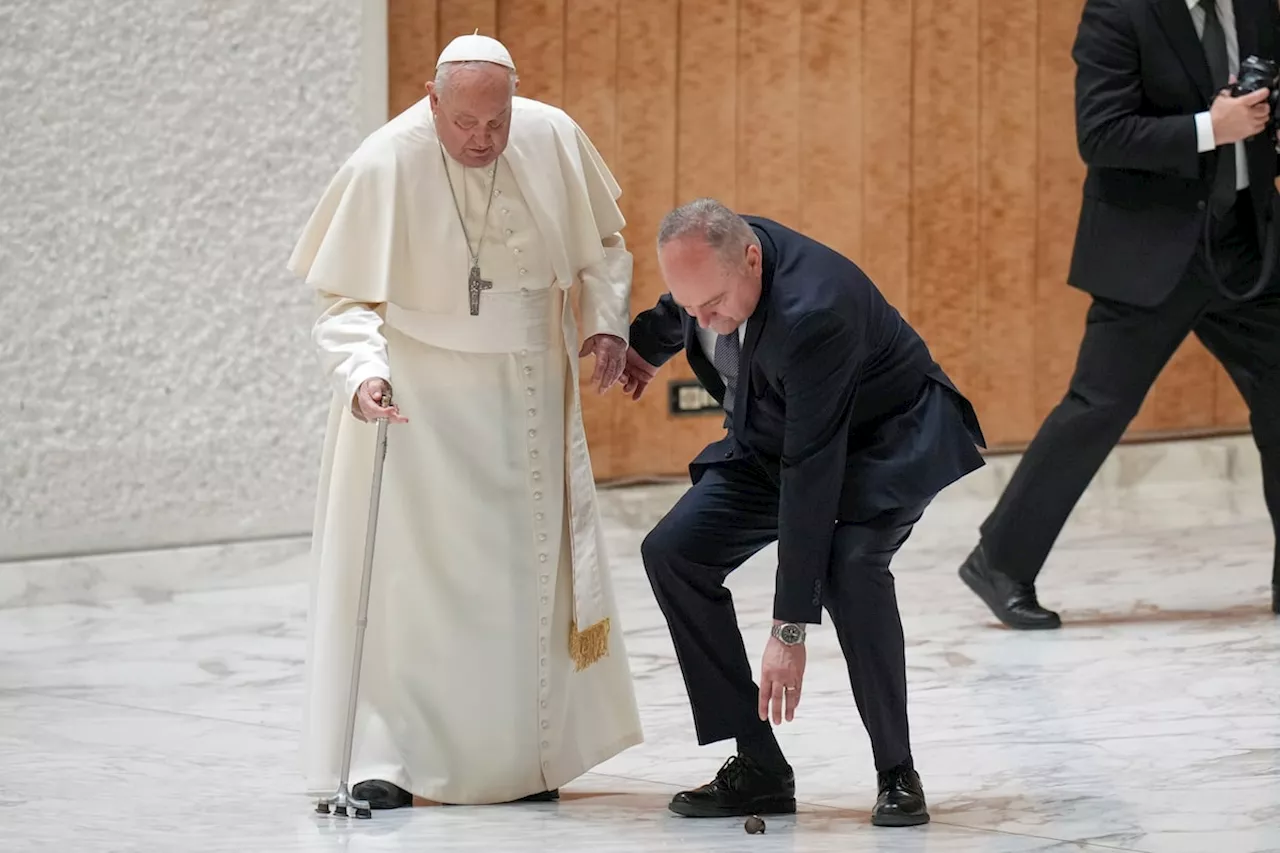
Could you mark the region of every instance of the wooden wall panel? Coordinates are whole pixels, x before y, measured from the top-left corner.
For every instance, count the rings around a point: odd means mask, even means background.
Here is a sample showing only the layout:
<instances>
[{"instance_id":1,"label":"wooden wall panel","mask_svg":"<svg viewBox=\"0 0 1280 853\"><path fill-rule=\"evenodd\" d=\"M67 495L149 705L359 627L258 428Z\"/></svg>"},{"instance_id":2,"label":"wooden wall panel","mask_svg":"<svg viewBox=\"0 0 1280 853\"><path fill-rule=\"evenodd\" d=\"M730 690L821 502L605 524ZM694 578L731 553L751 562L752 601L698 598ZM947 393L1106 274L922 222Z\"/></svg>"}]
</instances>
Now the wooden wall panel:
<instances>
[{"instance_id":1,"label":"wooden wall panel","mask_svg":"<svg viewBox=\"0 0 1280 853\"><path fill-rule=\"evenodd\" d=\"M497 0L497 36L517 60L520 95L564 107L565 49L566 0Z\"/></svg>"},{"instance_id":2,"label":"wooden wall panel","mask_svg":"<svg viewBox=\"0 0 1280 853\"><path fill-rule=\"evenodd\" d=\"M739 0L737 98L737 209L793 225L798 223L800 204L799 160L801 131L800 88L801 11L799 2L778 3L774 0Z\"/></svg>"},{"instance_id":3,"label":"wooden wall panel","mask_svg":"<svg viewBox=\"0 0 1280 853\"><path fill-rule=\"evenodd\" d=\"M862 226L862 258L856 259L886 297L902 313L910 319L911 245L912 201L914 184L912 165L912 139L914 120L911 91L913 73L913 21L915 0L862 0L864 38L860 74L863 114L861 195L864 214Z\"/></svg>"},{"instance_id":4,"label":"wooden wall panel","mask_svg":"<svg viewBox=\"0 0 1280 853\"><path fill-rule=\"evenodd\" d=\"M628 221L627 238L634 251L633 312L651 307L664 290L653 249L659 221L673 206L676 194L679 13L679 0L649 0L639 3L620 2L618 44L617 145L611 167L624 190L622 209ZM636 402L615 392L610 398L621 411L608 436L589 436L595 447L610 444L609 458L617 468L597 471L597 477L679 472L687 463L690 451L689 440L680 441L681 435L701 424L668 416L666 386L669 370Z\"/></svg>"},{"instance_id":5,"label":"wooden wall panel","mask_svg":"<svg viewBox=\"0 0 1280 853\"><path fill-rule=\"evenodd\" d=\"M388 117L397 115L425 96L425 83L434 77L434 69L439 50L437 30L438 13L436 0L417 0L417 2L392 2L388 4Z\"/></svg>"},{"instance_id":6,"label":"wooden wall panel","mask_svg":"<svg viewBox=\"0 0 1280 853\"><path fill-rule=\"evenodd\" d=\"M738 206L737 186L740 162L734 142L738 135L740 107L739 101L738 0L706 0L700 3L683 3L680 7L676 102L676 166L674 194L667 208L702 197L713 197L730 206ZM685 417L673 419L663 436L670 471L680 471L705 444L722 434L719 417ZM664 380L691 380L694 374L683 356L672 359L664 369ZM656 251L653 238L664 209L656 213L653 232L645 231L646 241L636 246L638 253L653 256ZM637 311L651 306L663 289L658 281L658 289L649 294ZM666 405L664 388L655 388L662 401ZM645 460L638 458L636 464L643 467ZM647 473L651 470L640 467L636 470Z\"/></svg>"},{"instance_id":7,"label":"wooden wall panel","mask_svg":"<svg viewBox=\"0 0 1280 853\"><path fill-rule=\"evenodd\" d=\"M677 123L677 183L675 203L684 203L700 197L713 197L732 207L737 206L738 153L733 141L737 138L739 106L738 101L738 0L707 0L697 4L687 3L682 6L678 47L679 61L678 72L679 86L676 97ZM643 246L640 251L651 251L653 246Z\"/></svg>"},{"instance_id":8,"label":"wooden wall panel","mask_svg":"<svg viewBox=\"0 0 1280 853\"><path fill-rule=\"evenodd\" d=\"M910 136L912 151L912 204L910 321L962 392L971 393L977 386L979 346L978 297L979 291L978 168L980 97L978 50L979 24L978 5L970 0L918 0L914 5L914 56L912 106L915 119Z\"/></svg>"},{"instance_id":9,"label":"wooden wall panel","mask_svg":"<svg viewBox=\"0 0 1280 853\"><path fill-rule=\"evenodd\" d=\"M979 230L977 338L973 343L976 363L970 385L971 398L989 430L1025 435L1036 429L1034 316L1037 248L1036 217L1038 201L1037 165L1038 129L1036 110L1028 109L1027 74L1011 73L1011 69L1035 70L1039 51L1037 6L1024 0L983 0L978 45L981 107L979 111Z\"/></svg>"},{"instance_id":10,"label":"wooden wall panel","mask_svg":"<svg viewBox=\"0 0 1280 853\"><path fill-rule=\"evenodd\" d=\"M564 103L560 105L569 112L588 135L606 162L612 162L616 151L619 9L619 0L565 0L565 44L564 65Z\"/></svg>"},{"instance_id":11,"label":"wooden wall panel","mask_svg":"<svg viewBox=\"0 0 1280 853\"><path fill-rule=\"evenodd\" d=\"M498 28L498 0L437 0L437 53L455 37L477 31L485 35L496 36ZM412 7L419 5L413 0L388 0L389 6L398 5ZM420 14L425 15L429 13L425 9ZM523 63L517 60L518 65Z\"/></svg>"},{"instance_id":12,"label":"wooden wall panel","mask_svg":"<svg viewBox=\"0 0 1280 853\"><path fill-rule=\"evenodd\" d=\"M800 230L851 258L861 258L863 245L861 176L863 168L863 123L861 69L863 38L861 0L806 0L801 4L800 37L802 62L799 72L799 114L798 185L801 205L797 225Z\"/></svg>"},{"instance_id":13,"label":"wooden wall panel","mask_svg":"<svg viewBox=\"0 0 1280 853\"><path fill-rule=\"evenodd\" d=\"M636 257L632 312L649 308L663 291L653 246L658 222L674 205L705 195L798 228L852 257L924 336L938 359L974 401L992 449L1022 447L1068 388L1090 298L1066 284L1084 173L1074 134L1074 66L1070 54L1083 0L556 0L388 0L390 115L419 99L440 47L457 35L477 30L503 38L520 66L521 94L562 106L585 128L622 185L628 244ZM596 474L601 479L683 474L690 457L721 433L720 417L675 418L667 413L667 380L692 376L684 358L675 358L642 402L585 394L584 405ZM1228 377L1195 340L1178 351L1131 426L1128 438L1247 429L1247 410Z\"/></svg>"}]
</instances>

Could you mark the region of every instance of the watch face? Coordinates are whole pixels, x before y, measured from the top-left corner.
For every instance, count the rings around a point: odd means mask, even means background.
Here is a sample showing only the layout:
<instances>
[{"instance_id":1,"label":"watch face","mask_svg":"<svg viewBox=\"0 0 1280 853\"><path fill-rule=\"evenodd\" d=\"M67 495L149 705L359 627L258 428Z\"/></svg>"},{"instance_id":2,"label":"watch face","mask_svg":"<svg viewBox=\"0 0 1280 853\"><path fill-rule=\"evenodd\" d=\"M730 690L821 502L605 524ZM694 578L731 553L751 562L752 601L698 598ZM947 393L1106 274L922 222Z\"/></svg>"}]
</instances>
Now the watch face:
<instances>
[{"instance_id":1,"label":"watch face","mask_svg":"<svg viewBox=\"0 0 1280 853\"><path fill-rule=\"evenodd\" d=\"M792 624L786 624L780 627L779 634L779 639L786 644L793 645L801 642L803 638L803 634L799 626Z\"/></svg>"}]
</instances>

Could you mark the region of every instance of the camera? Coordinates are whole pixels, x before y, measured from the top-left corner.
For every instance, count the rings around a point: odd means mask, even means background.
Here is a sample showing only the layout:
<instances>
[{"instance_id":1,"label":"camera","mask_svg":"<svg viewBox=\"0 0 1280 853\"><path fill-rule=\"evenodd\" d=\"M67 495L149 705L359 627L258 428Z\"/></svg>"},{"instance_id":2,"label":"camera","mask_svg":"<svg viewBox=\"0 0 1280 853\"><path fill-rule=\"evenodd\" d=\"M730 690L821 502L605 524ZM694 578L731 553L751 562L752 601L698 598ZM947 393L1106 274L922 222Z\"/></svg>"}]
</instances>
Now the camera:
<instances>
[{"instance_id":1,"label":"camera","mask_svg":"<svg viewBox=\"0 0 1280 853\"><path fill-rule=\"evenodd\" d=\"M1207 216L1204 220L1204 238L1201 246L1211 280L1216 290L1234 302L1240 303L1255 299L1274 280L1279 250L1277 243L1280 238L1280 195L1273 191L1269 195L1265 242L1262 251L1262 266L1257 280L1246 292L1238 293L1226 286L1218 274L1212 255L1212 238L1211 231L1215 217ZM1231 96L1238 97L1264 89L1268 90L1268 119L1264 130L1280 154L1280 141L1277 137L1277 106L1280 102L1280 70L1275 62L1252 55L1241 61L1236 81L1227 91Z\"/></svg>"},{"instance_id":2,"label":"camera","mask_svg":"<svg viewBox=\"0 0 1280 853\"><path fill-rule=\"evenodd\" d=\"M1270 112L1267 131L1274 136L1276 128L1277 108L1280 103L1280 70L1275 62L1252 55L1241 61L1236 81L1229 91L1232 96L1237 97L1263 89L1269 90L1267 101Z\"/></svg>"}]
</instances>

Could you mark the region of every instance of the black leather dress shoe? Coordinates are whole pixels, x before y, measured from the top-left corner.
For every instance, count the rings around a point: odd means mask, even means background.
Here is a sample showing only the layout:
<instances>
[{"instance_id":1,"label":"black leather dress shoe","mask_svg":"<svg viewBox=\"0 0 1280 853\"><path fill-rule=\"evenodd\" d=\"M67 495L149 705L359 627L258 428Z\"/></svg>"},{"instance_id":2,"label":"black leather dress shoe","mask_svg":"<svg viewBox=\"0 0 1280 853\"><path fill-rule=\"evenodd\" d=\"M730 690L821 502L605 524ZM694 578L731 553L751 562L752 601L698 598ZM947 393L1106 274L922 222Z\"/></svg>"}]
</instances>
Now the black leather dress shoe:
<instances>
[{"instance_id":1,"label":"black leather dress shoe","mask_svg":"<svg viewBox=\"0 0 1280 853\"><path fill-rule=\"evenodd\" d=\"M391 783L380 780L368 780L357 783L352 789L351 794L355 799L368 801L371 810L384 810L402 808L412 806L412 794Z\"/></svg>"},{"instance_id":2,"label":"black leather dress shoe","mask_svg":"<svg viewBox=\"0 0 1280 853\"><path fill-rule=\"evenodd\" d=\"M560 799L559 789L551 789L553 790L539 792L513 800L495 804L496 805L509 805L519 803L534 803L555 802ZM457 804L451 803L441 803L447 807L457 807Z\"/></svg>"},{"instance_id":3,"label":"black leather dress shoe","mask_svg":"<svg viewBox=\"0 0 1280 853\"><path fill-rule=\"evenodd\" d=\"M669 806L670 810L685 817L731 817L772 814L793 814L796 810L794 773L788 769L785 774L765 769L751 759L736 755L724 764L712 782L693 790L676 794Z\"/></svg>"},{"instance_id":4,"label":"black leather dress shoe","mask_svg":"<svg viewBox=\"0 0 1280 853\"><path fill-rule=\"evenodd\" d=\"M1058 614L1039 605L1033 584L1017 580L990 566L980 543L961 566L959 574L964 583L984 601L998 619L1008 627L1021 630L1033 630L1056 629L1062 625Z\"/></svg>"},{"instance_id":5,"label":"black leather dress shoe","mask_svg":"<svg viewBox=\"0 0 1280 853\"><path fill-rule=\"evenodd\" d=\"M901 765L878 774L879 794L872 815L871 821L873 825L885 827L899 827L926 824L930 819L919 775L909 766Z\"/></svg>"}]
</instances>

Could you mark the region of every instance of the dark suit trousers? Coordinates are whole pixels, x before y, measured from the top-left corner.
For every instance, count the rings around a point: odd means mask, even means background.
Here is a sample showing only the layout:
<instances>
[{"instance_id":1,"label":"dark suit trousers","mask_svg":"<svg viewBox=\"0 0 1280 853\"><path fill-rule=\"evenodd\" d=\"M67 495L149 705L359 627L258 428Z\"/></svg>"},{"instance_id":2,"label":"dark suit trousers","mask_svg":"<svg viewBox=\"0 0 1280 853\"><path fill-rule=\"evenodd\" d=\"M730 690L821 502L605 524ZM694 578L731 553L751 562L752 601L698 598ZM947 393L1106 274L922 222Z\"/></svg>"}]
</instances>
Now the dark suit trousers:
<instances>
[{"instance_id":1,"label":"dark suit trousers","mask_svg":"<svg viewBox=\"0 0 1280 853\"><path fill-rule=\"evenodd\" d=\"M1273 287L1248 303L1234 303L1213 289L1198 251L1183 280L1162 304L1147 308L1095 298L1088 315L1074 375L1065 396L1041 426L994 511L982 525L982 544L992 566L1026 582L1034 581L1072 509L1137 412L1157 376L1188 334L1193 333L1224 366L1250 408L1253 437L1261 453L1265 499L1280 541L1280 295ZM1234 226L1215 249L1215 261L1223 279L1239 293L1255 281L1260 265L1256 239L1250 236L1253 215L1238 203ZM1280 557L1276 557L1273 582L1280 581ZM1199 405L1212 407L1213 399L1203 399Z\"/></svg>"},{"instance_id":2,"label":"dark suit trousers","mask_svg":"<svg viewBox=\"0 0 1280 853\"><path fill-rule=\"evenodd\" d=\"M728 574L777 537L778 489L761 468L747 459L710 468L643 541L642 556L655 596L667 621L688 692L700 745L759 732L758 693L737 621L731 593L724 585ZM910 758L904 640L889 563L925 509L921 506L884 513L865 522L837 526L824 602L844 653L856 704L871 741L877 770L887 770Z\"/></svg>"}]
</instances>

